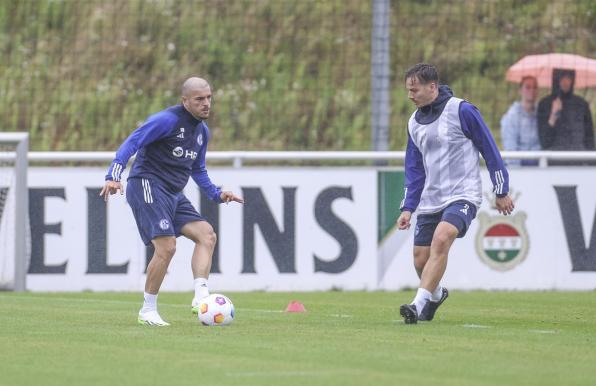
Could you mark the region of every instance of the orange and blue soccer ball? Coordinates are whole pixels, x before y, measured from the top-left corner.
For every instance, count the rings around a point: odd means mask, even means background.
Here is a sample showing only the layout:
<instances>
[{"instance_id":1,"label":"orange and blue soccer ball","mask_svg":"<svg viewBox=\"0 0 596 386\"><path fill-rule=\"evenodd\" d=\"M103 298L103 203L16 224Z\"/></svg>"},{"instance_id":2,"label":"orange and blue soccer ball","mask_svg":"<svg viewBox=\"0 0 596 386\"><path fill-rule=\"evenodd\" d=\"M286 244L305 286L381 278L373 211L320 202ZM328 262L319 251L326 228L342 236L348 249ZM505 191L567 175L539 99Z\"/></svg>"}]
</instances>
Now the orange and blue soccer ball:
<instances>
[{"instance_id":1,"label":"orange and blue soccer ball","mask_svg":"<svg viewBox=\"0 0 596 386\"><path fill-rule=\"evenodd\" d=\"M220 326L229 325L234 319L234 306L230 299L224 295L220 294L211 294L200 302L199 306L198 319L203 325L210 326Z\"/></svg>"}]
</instances>

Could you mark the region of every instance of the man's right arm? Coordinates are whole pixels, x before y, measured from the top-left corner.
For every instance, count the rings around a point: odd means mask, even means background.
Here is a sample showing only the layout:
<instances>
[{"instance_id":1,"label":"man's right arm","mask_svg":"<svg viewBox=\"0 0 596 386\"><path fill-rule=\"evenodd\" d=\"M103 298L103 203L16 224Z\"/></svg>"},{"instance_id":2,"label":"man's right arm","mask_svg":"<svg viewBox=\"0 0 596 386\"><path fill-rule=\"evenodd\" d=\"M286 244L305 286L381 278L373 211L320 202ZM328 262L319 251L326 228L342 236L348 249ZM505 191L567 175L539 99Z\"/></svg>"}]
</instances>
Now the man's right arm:
<instances>
[{"instance_id":1,"label":"man's right arm","mask_svg":"<svg viewBox=\"0 0 596 386\"><path fill-rule=\"evenodd\" d=\"M555 128L549 124L549 120L551 108L551 104L548 99L542 99L539 103L537 113L538 128L540 144L542 149L547 150L552 146L555 136Z\"/></svg>"},{"instance_id":2,"label":"man's right arm","mask_svg":"<svg viewBox=\"0 0 596 386\"><path fill-rule=\"evenodd\" d=\"M168 134L177 120L176 115L168 112L160 112L149 117L148 120L130 134L128 138L124 141L117 151L114 159L111 164L105 177L105 181L120 181L123 172L130 158L141 148L153 142L162 138Z\"/></svg>"},{"instance_id":3,"label":"man's right arm","mask_svg":"<svg viewBox=\"0 0 596 386\"><path fill-rule=\"evenodd\" d=\"M400 208L402 212L407 211L413 213L416 209L420 201L420 198L423 190L426 177L424 167L422 155L418 148L412 140L408 133L408 139L405 158L405 169L404 198L401 203Z\"/></svg>"},{"instance_id":4,"label":"man's right arm","mask_svg":"<svg viewBox=\"0 0 596 386\"><path fill-rule=\"evenodd\" d=\"M586 150L594 150L595 148L594 135L594 131L592 117L589 105L585 100L584 115L584 128L585 132L584 141L584 145Z\"/></svg>"}]
</instances>

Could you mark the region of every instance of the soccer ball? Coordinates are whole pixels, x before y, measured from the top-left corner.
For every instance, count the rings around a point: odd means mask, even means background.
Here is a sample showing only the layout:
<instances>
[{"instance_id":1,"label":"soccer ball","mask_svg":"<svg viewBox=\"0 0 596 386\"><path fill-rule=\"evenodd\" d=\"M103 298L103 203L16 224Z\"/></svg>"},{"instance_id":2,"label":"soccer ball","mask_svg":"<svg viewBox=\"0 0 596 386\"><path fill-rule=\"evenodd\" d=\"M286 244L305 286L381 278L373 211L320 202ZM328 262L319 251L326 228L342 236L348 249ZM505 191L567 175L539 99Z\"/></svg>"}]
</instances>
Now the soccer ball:
<instances>
[{"instance_id":1,"label":"soccer ball","mask_svg":"<svg viewBox=\"0 0 596 386\"><path fill-rule=\"evenodd\" d=\"M210 326L221 326L230 324L234 319L234 315L235 313L233 304L229 298L221 294L212 294L201 300L199 306L198 319L203 325Z\"/></svg>"}]
</instances>

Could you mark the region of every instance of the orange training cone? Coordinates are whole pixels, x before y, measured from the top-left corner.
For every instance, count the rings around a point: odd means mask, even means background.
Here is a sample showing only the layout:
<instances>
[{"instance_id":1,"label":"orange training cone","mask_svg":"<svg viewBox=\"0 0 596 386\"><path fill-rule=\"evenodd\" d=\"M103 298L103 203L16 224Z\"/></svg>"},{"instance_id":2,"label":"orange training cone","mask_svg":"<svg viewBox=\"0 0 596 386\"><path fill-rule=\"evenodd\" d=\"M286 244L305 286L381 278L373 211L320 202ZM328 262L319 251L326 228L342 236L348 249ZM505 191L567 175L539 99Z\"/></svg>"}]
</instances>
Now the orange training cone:
<instances>
[{"instance_id":1,"label":"orange training cone","mask_svg":"<svg viewBox=\"0 0 596 386\"><path fill-rule=\"evenodd\" d=\"M304 306L301 302L297 301L291 301L288 305L285 311L288 312L306 312L306 310Z\"/></svg>"}]
</instances>

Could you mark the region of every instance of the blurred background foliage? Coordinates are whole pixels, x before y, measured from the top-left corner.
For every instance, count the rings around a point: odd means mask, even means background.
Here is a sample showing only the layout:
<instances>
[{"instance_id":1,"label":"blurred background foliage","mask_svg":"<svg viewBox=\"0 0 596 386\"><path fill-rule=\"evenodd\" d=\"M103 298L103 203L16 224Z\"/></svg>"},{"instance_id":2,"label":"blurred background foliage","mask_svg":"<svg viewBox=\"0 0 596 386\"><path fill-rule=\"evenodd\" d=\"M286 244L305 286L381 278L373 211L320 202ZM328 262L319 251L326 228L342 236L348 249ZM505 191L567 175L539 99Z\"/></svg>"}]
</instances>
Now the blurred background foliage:
<instances>
[{"instance_id":1,"label":"blurred background foliage","mask_svg":"<svg viewBox=\"0 0 596 386\"><path fill-rule=\"evenodd\" d=\"M114 150L149 114L179 102L179 86L188 76L201 75L211 82L214 94L213 114L208 123L212 130L211 150L367 150L371 148L370 99L371 2L359 0L59 0L0 0L0 131L30 131L32 150ZM456 94L476 104L499 140L499 119L517 95L517 86L505 82L504 73L509 66L528 53L566 52L595 57L596 49L596 0L557 1L545 0L461 1L401 0L391 2L391 150L403 150L406 138L405 125L413 109L403 88L403 72L417 62L431 62L439 68L443 83L449 84ZM577 91L590 102L594 114L596 92L592 89Z\"/></svg>"}]
</instances>

